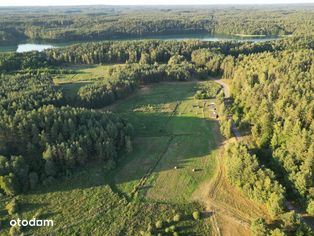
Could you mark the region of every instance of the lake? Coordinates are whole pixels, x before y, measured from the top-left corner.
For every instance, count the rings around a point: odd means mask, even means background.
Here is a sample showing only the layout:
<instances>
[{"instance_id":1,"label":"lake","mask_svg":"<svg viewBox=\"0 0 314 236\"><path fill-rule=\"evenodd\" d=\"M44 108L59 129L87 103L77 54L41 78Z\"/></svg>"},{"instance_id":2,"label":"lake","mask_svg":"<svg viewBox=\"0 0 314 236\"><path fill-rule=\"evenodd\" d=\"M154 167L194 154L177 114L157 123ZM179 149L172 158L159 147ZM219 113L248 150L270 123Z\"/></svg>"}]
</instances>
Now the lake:
<instances>
[{"instance_id":1,"label":"lake","mask_svg":"<svg viewBox=\"0 0 314 236\"><path fill-rule=\"evenodd\" d=\"M229 35L222 35L200 34L185 34L183 35L171 35L153 36L137 38L121 39L116 39L116 41L121 40L125 41L126 40L141 40L145 39L146 40L150 39L163 40L190 40L192 39L206 41L217 41L232 40L241 42L243 41L260 42L278 39L278 37L241 37ZM50 44L51 43L37 42L28 42L26 43L21 43L17 45L9 46L0 46L0 52L18 52L23 53L21 52L36 51L42 51L46 49L57 47L63 47L79 43L85 43L83 42L74 42ZM107 39L103 41L108 41Z\"/></svg>"}]
</instances>

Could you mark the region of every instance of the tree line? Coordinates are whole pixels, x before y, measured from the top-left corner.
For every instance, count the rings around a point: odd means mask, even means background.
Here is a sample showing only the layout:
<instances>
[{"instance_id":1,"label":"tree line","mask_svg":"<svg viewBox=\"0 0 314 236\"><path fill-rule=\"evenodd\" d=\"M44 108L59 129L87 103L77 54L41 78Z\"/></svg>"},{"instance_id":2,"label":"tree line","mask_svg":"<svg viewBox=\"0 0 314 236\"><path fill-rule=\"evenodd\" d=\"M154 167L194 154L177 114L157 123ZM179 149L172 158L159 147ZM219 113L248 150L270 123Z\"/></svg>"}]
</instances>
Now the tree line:
<instances>
[{"instance_id":1,"label":"tree line","mask_svg":"<svg viewBox=\"0 0 314 236\"><path fill-rule=\"evenodd\" d=\"M295 6L294 7L280 6L264 7L258 7L254 6L237 8L228 7L209 7L177 8L173 7L157 8L149 8L141 9L118 7L104 7L85 9L73 9L63 8L53 9L41 8L40 11L36 8L29 8L27 12L17 8L2 9L0 19L0 44L11 44L9 43L30 40L41 40L59 42L61 41L104 40L151 36L170 34L176 34L207 33L211 34L252 35L262 36L267 35L275 35L306 34L313 31L313 6Z\"/></svg>"},{"instance_id":2,"label":"tree line","mask_svg":"<svg viewBox=\"0 0 314 236\"><path fill-rule=\"evenodd\" d=\"M258 202L265 204L270 215L274 218L283 213L285 205L285 190L278 182L275 178L274 173L269 169L261 168L256 156L250 154L246 146L237 143L233 143L226 147L225 154L225 160L227 176L231 183L235 185L241 189L248 197Z\"/></svg>"},{"instance_id":3,"label":"tree line","mask_svg":"<svg viewBox=\"0 0 314 236\"><path fill-rule=\"evenodd\" d=\"M125 97L132 93L139 85L147 84L165 81L185 81L202 78L205 79L207 72L199 68L197 68L192 64L186 61L183 56L172 56L167 64L131 64L121 67L117 67L109 72L108 76L99 79L95 82L81 87L78 92L76 98L74 98L74 104L81 105L93 108L99 108L112 103L117 100Z\"/></svg>"},{"instance_id":4,"label":"tree line","mask_svg":"<svg viewBox=\"0 0 314 236\"><path fill-rule=\"evenodd\" d=\"M290 197L299 199L300 204L312 215L314 211L313 171L314 161L314 122L313 118L314 104L314 100L313 96L314 92L313 82L314 74L314 53L312 49L300 49L278 52L269 52L239 57L233 70L232 89L232 93L235 100L233 106L234 113L233 118L240 126L250 129L255 142L256 146L260 151L260 156L275 172L281 181L287 187Z\"/></svg>"},{"instance_id":5,"label":"tree line","mask_svg":"<svg viewBox=\"0 0 314 236\"><path fill-rule=\"evenodd\" d=\"M141 64L167 63L172 56L177 55L183 56L187 61L196 60L195 63L202 63L201 61L197 61L196 57L204 56L203 61L207 57L212 60L206 62L207 67L215 69L219 67L217 61L222 64L221 70L227 75L233 67L236 58L240 55L245 55L266 52L272 52L285 50L306 49L314 49L313 36L295 36L277 40L256 43L248 42L220 41L216 42L209 42L196 40L180 41L165 41L155 40L133 41L119 41L97 42L78 44L63 48L57 48L46 50L42 52L12 53L0 53L0 71L3 73L22 71L27 72L31 72L39 69L44 70L48 70L52 73L68 73L64 70L60 72L60 67L69 64L102 64L125 63L143 63ZM226 60L221 61L221 56L227 56ZM206 49L212 56L206 55L204 53Z\"/></svg>"}]
</instances>

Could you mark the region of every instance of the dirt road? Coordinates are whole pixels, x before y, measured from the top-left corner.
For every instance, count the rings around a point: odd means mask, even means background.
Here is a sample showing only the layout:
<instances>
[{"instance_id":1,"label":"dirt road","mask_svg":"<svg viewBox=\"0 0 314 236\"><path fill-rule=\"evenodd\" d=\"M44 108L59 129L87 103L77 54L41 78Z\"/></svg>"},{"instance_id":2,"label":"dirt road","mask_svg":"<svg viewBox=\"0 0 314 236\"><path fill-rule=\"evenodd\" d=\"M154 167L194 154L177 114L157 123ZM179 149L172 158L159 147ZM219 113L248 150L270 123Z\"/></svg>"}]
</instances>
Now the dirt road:
<instances>
[{"instance_id":1,"label":"dirt road","mask_svg":"<svg viewBox=\"0 0 314 236\"><path fill-rule=\"evenodd\" d=\"M301 218L301 221L308 225L314 232L314 224L313 220L306 218L306 215L302 214L299 209L290 202L287 202L286 204L288 209L291 210L292 210L300 214ZM215 78L211 78L213 81L221 85L222 85L224 91L225 97L225 98L229 98L230 96L230 90L229 85L220 79ZM234 135L237 141L240 141L241 139L241 135L235 124L232 121L232 126L231 128Z\"/></svg>"},{"instance_id":2,"label":"dirt road","mask_svg":"<svg viewBox=\"0 0 314 236\"><path fill-rule=\"evenodd\" d=\"M228 84L224 82L220 79L214 78L210 78L210 79L219 84L223 87L225 98L229 98L230 96L230 89Z\"/></svg>"}]
</instances>

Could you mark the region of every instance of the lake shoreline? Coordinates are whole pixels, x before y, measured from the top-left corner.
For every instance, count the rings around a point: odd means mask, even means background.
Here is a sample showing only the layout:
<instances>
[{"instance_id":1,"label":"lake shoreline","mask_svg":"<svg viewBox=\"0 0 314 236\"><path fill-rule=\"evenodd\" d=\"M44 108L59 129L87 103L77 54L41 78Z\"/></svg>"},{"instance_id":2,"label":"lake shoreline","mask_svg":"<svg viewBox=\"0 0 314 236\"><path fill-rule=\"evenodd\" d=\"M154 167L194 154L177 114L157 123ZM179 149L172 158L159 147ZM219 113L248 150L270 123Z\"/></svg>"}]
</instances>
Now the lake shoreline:
<instances>
[{"instance_id":1,"label":"lake shoreline","mask_svg":"<svg viewBox=\"0 0 314 236\"><path fill-rule=\"evenodd\" d=\"M186 40L215 41L223 41L254 42L260 42L272 40L276 40L282 38L282 36L253 35L249 35L231 34L228 35L224 34L183 34L161 35L138 37L121 38L106 40L94 40L78 41L58 42L44 41L42 40L22 41L13 45L4 45L0 46L0 53L11 52L17 52L21 53L31 51L42 51L46 49L53 48L57 48L69 46L77 44L96 42L123 41L130 41L153 40L160 40L164 41L171 40L177 40L181 41Z\"/></svg>"}]
</instances>

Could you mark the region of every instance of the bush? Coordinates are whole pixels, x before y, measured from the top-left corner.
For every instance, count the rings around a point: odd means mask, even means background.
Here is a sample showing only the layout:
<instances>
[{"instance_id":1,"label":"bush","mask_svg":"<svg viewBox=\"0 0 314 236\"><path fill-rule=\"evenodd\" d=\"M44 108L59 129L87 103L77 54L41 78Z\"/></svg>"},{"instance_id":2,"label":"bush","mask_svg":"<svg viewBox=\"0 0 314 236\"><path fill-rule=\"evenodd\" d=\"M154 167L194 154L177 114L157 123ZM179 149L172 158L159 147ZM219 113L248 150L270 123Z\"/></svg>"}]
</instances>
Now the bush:
<instances>
[{"instance_id":1,"label":"bush","mask_svg":"<svg viewBox=\"0 0 314 236\"><path fill-rule=\"evenodd\" d=\"M173 224L172 226L165 228L165 233L174 233L176 229L176 228Z\"/></svg>"},{"instance_id":2,"label":"bush","mask_svg":"<svg viewBox=\"0 0 314 236\"><path fill-rule=\"evenodd\" d=\"M270 232L270 235L272 236L285 236L286 235L281 229L277 228L275 229Z\"/></svg>"},{"instance_id":3,"label":"bush","mask_svg":"<svg viewBox=\"0 0 314 236\"><path fill-rule=\"evenodd\" d=\"M19 207L18 203L16 199L14 199L10 201L5 207L8 212L9 215L12 215L18 212L19 208Z\"/></svg>"},{"instance_id":4,"label":"bush","mask_svg":"<svg viewBox=\"0 0 314 236\"><path fill-rule=\"evenodd\" d=\"M254 235L262 236L263 235L267 235L268 230L265 220L262 218L258 218L254 220L251 225L251 230L253 231Z\"/></svg>"},{"instance_id":5,"label":"bush","mask_svg":"<svg viewBox=\"0 0 314 236\"><path fill-rule=\"evenodd\" d=\"M194 211L192 215L195 220L199 220L200 218L200 212L198 211Z\"/></svg>"},{"instance_id":6,"label":"bush","mask_svg":"<svg viewBox=\"0 0 314 236\"><path fill-rule=\"evenodd\" d=\"M140 235L145 236L152 236L152 233L150 232L140 231Z\"/></svg>"},{"instance_id":7,"label":"bush","mask_svg":"<svg viewBox=\"0 0 314 236\"><path fill-rule=\"evenodd\" d=\"M174 223L175 222L179 222L181 219L181 215L180 214L176 214L173 218Z\"/></svg>"},{"instance_id":8,"label":"bush","mask_svg":"<svg viewBox=\"0 0 314 236\"><path fill-rule=\"evenodd\" d=\"M171 232L175 232L176 228L177 227L173 225L169 227L170 231Z\"/></svg>"},{"instance_id":9,"label":"bush","mask_svg":"<svg viewBox=\"0 0 314 236\"><path fill-rule=\"evenodd\" d=\"M151 232L150 233L153 231L153 227L151 223L149 223L147 227L147 232Z\"/></svg>"},{"instance_id":10,"label":"bush","mask_svg":"<svg viewBox=\"0 0 314 236\"><path fill-rule=\"evenodd\" d=\"M314 200L311 200L308 204L307 209L307 213L311 215L314 215Z\"/></svg>"},{"instance_id":11,"label":"bush","mask_svg":"<svg viewBox=\"0 0 314 236\"><path fill-rule=\"evenodd\" d=\"M17 236L21 235L21 227L19 226L13 226L15 227L11 227L9 233L11 236Z\"/></svg>"},{"instance_id":12,"label":"bush","mask_svg":"<svg viewBox=\"0 0 314 236\"><path fill-rule=\"evenodd\" d=\"M219 85L213 82L209 81L208 82L204 82L201 86L199 90L197 90L195 95L193 96L197 99L208 99L216 97L216 96L219 92L221 89L221 85Z\"/></svg>"},{"instance_id":13,"label":"bush","mask_svg":"<svg viewBox=\"0 0 314 236\"><path fill-rule=\"evenodd\" d=\"M155 225L156 227L156 229L161 229L163 226L163 222L159 220L160 221L157 221Z\"/></svg>"},{"instance_id":14,"label":"bush","mask_svg":"<svg viewBox=\"0 0 314 236\"><path fill-rule=\"evenodd\" d=\"M0 176L0 189L2 189L6 195L13 196L19 193L20 188L18 184L17 180L14 174L12 173L8 174L10 175Z\"/></svg>"},{"instance_id":15,"label":"bush","mask_svg":"<svg viewBox=\"0 0 314 236\"><path fill-rule=\"evenodd\" d=\"M288 212L281 215L281 219L283 223L283 227L288 230L291 231L292 231L297 228L297 227L300 223L300 218L298 214L293 211L289 212Z\"/></svg>"}]
</instances>

